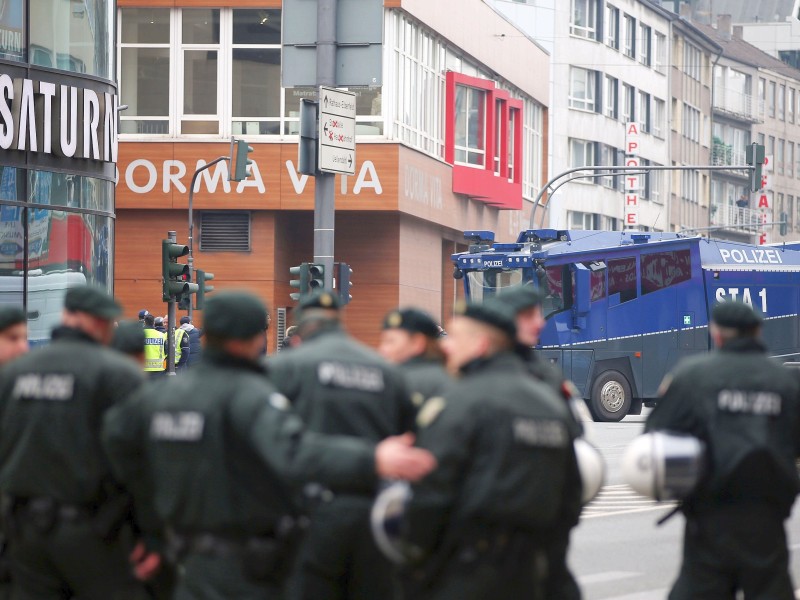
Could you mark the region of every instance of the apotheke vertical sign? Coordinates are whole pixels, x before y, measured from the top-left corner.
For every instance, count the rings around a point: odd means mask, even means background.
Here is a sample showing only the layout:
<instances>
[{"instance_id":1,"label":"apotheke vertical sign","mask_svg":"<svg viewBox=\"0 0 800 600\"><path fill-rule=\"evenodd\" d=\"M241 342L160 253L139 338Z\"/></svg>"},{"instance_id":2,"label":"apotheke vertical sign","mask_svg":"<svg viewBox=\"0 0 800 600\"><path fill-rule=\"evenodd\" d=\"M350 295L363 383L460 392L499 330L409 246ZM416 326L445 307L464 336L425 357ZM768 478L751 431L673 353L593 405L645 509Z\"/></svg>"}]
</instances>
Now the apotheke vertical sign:
<instances>
[{"instance_id":1,"label":"apotheke vertical sign","mask_svg":"<svg viewBox=\"0 0 800 600\"><path fill-rule=\"evenodd\" d=\"M318 167L321 172L354 175L356 166L355 145L356 93L325 87L320 87L319 112L319 134Z\"/></svg>"}]
</instances>

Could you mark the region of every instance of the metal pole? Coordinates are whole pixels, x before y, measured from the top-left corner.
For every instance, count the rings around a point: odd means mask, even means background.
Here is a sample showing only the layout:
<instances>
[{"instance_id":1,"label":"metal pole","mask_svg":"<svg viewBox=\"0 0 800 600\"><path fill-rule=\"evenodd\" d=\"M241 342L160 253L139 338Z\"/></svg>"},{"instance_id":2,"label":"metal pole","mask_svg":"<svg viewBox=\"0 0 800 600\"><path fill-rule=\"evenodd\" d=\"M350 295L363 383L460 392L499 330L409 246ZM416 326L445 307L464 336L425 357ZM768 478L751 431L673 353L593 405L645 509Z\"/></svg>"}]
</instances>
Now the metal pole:
<instances>
[{"instance_id":1,"label":"metal pole","mask_svg":"<svg viewBox=\"0 0 800 600\"><path fill-rule=\"evenodd\" d=\"M215 159L196 170L193 175L189 189L188 202L188 247L189 251L188 255L187 264L189 268L189 282L194 282L193 249L193 197L196 181L200 173L223 160L230 160L229 156L223 156ZM190 319L193 314L193 304L190 297L188 312Z\"/></svg>"},{"instance_id":2,"label":"metal pole","mask_svg":"<svg viewBox=\"0 0 800 600\"><path fill-rule=\"evenodd\" d=\"M175 375L175 363L174 358L175 356L174 335L176 316L176 302L174 297L171 295L168 304L168 315L167 334L168 338L167 371L167 375ZM173 243L177 243L177 235L176 231L168 231L167 235L169 240Z\"/></svg>"},{"instance_id":3,"label":"metal pole","mask_svg":"<svg viewBox=\"0 0 800 600\"><path fill-rule=\"evenodd\" d=\"M594 172L607 171L615 171L623 173L645 169L648 171L675 171L696 170L719 171L751 171L755 170L755 165L733 165L729 166L713 165L685 166L669 166L665 165L655 166L605 166L589 165L587 166L577 167L566 170L558 174L549 180L541 189L534 201L534 205L532 209L529 224L529 228L533 229L535 225L535 216L537 207L539 206L544 195L551 186L558 180L572 173L583 171L590 171Z\"/></svg>"},{"instance_id":4,"label":"metal pole","mask_svg":"<svg viewBox=\"0 0 800 600\"><path fill-rule=\"evenodd\" d=\"M324 287L330 290L333 286L335 213L335 175L331 173L318 173L315 178L314 241L314 263L324 264ZM318 90L318 99L322 97L319 86L334 86L336 82L336 28L337 0L317 0L317 29L316 74Z\"/></svg>"}]
</instances>

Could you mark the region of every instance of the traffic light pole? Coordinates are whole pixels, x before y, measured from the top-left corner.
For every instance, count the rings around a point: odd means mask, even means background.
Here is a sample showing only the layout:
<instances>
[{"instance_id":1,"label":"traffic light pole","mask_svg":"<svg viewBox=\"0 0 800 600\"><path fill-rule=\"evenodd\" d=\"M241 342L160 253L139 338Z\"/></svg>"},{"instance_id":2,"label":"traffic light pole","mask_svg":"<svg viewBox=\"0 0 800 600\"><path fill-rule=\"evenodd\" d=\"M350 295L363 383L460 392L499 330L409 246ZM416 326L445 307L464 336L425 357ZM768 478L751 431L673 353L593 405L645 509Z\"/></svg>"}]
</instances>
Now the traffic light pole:
<instances>
[{"instance_id":1,"label":"traffic light pole","mask_svg":"<svg viewBox=\"0 0 800 600\"><path fill-rule=\"evenodd\" d=\"M193 197L196 181L201 172L224 160L230 160L230 156L222 156L215 159L196 170L193 175L189 189L188 202L188 246L189 250L187 262L189 269L189 281L194 283L193 250ZM193 312L192 303L190 298L188 310L188 314L191 319ZM174 313L174 303L170 301L170 308ZM171 372L174 372L174 364ZM175 346L172 343L171 347Z\"/></svg>"},{"instance_id":2,"label":"traffic light pole","mask_svg":"<svg viewBox=\"0 0 800 600\"><path fill-rule=\"evenodd\" d=\"M170 296L168 303L168 315L167 334L168 338L167 371L167 375L175 375L175 347L174 343L175 337L174 333L176 324L176 301L174 296ZM177 235L176 231L168 231L167 238L173 243L177 243ZM188 256L191 258L191 252Z\"/></svg>"},{"instance_id":3,"label":"traffic light pole","mask_svg":"<svg viewBox=\"0 0 800 600\"><path fill-rule=\"evenodd\" d=\"M314 263L324 265L324 288L333 289L335 210L335 174L317 172L315 179L314 240ZM321 98L320 86L335 86L336 72L336 28L337 0L317 0L317 26L316 71L318 98Z\"/></svg>"}]
</instances>

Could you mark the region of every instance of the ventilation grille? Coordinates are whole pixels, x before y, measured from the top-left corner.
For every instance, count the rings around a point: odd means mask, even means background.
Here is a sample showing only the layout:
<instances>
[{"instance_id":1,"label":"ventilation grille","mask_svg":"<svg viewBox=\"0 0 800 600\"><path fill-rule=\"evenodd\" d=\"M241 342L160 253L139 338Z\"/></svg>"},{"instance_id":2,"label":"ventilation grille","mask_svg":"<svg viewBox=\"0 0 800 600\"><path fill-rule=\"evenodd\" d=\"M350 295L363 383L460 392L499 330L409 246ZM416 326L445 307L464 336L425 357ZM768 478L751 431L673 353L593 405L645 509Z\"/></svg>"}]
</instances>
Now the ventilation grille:
<instances>
[{"instance_id":1,"label":"ventilation grille","mask_svg":"<svg viewBox=\"0 0 800 600\"><path fill-rule=\"evenodd\" d=\"M283 341L285 337L287 314L287 309L284 307L279 307L276 311L277 315L276 320L277 320L276 335L276 351L279 352L282 350Z\"/></svg>"},{"instance_id":2,"label":"ventilation grille","mask_svg":"<svg viewBox=\"0 0 800 600\"><path fill-rule=\"evenodd\" d=\"M250 239L250 213L246 211L228 212L214 212L201 212L200 237L200 250L206 252L226 251L231 252L249 252L251 248Z\"/></svg>"}]
</instances>

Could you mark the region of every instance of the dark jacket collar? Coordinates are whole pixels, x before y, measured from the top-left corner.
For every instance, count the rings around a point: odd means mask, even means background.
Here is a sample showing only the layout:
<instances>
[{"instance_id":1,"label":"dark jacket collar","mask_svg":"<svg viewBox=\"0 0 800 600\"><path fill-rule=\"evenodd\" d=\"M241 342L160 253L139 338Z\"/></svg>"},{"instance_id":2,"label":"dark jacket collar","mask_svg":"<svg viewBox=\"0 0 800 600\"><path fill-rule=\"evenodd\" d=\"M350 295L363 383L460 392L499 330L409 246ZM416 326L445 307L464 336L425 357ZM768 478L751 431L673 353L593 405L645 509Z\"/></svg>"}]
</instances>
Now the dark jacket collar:
<instances>
[{"instance_id":1,"label":"dark jacket collar","mask_svg":"<svg viewBox=\"0 0 800 600\"><path fill-rule=\"evenodd\" d=\"M206 348L202 355L201 361L206 362L218 367L248 371L259 374L266 374L266 369L262 364L228 354L222 350L214 348Z\"/></svg>"},{"instance_id":2,"label":"dark jacket collar","mask_svg":"<svg viewBox=\"0 0 800 600\"><path fill-rule=\"evenodd\" d=\"M79 329L62 325L53 329L51 337L54 342L63 341L80 341L99 345L98 341Z\"/></svg>"},{"instance_id":3,"label":"dark jacket collar","mask_svg":"<svg viewBox=\"0 0 800 600\"><path fill-rule=\"evenodd\" d=\"M723 352L742 353L767 353L767 348L761 339L750 337L739 337L726 342L719 350Z\"/></svg>"},{"instance_id":4,"label":"dark jacket collar","mask_svg":"<svg viewBox=\"0 0 800 600\"><path fill-rule=\"evenodd\" d=\"M512 351L501 351L491 356L478 358L467 363L460 368L460 375L469 375L488 370L496 371L497 370L524 370L524 365L519 356Z\"/></svg>"}]
</instances>

